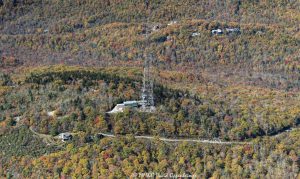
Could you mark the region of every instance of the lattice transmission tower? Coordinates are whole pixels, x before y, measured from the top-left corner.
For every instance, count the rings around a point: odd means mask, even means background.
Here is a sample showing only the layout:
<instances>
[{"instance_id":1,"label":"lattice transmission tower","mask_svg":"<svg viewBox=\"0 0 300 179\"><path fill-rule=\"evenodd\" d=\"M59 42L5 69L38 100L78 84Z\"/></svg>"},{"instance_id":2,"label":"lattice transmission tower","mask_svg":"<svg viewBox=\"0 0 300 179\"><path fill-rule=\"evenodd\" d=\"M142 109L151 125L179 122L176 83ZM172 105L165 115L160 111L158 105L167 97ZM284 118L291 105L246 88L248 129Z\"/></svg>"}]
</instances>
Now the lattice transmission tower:
<instances>
[{"instance_id":1,"label":"lattice transmission tower","mask_svg":"<svg viewBox=\"0 0 300 179\"><path fill-rule=\"evenodd\" d=\"M144 66L143 79L143 85L141 97L142 99L142 110L147 112L151 112L155 110L154 102L153 89L153 58L152 54L145 56Z\"/></svg>"}]
</instances>

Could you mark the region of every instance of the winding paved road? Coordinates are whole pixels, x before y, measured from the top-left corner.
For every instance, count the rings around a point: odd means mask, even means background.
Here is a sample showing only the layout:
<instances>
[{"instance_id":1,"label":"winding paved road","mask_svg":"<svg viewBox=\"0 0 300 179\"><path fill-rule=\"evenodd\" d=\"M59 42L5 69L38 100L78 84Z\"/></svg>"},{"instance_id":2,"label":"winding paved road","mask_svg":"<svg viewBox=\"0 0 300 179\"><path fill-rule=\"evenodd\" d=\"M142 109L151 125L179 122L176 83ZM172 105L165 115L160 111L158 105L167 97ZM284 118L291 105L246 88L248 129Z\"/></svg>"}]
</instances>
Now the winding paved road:
<instances>
[{"instance_id":1,"label":"winding paved road","mask_svg":"<svg viewBox=\"0 0 300 179\"><path fill-rule=\"evenodd\" d=\"M176 138L168 138L152 136L138 136L134 135L135 138L138 139L146 139L151 140L158 139L162 141L169 142L184 142L203 143L211 144L228 145L235 145L233 144L240 145L250 145L253 143L251 142L230 141L224 141L216 140L198 139L194 139L188 138L184 139ZM51 135L40 134L36 132L30 127L29 129L35 134L41 137L41 138L48 139L49 141L49 136ZM97 134L99 134L104 136L105 137L109 137L111 138L120 137L112 134L104 133L101 132ZM276 137L281 134L289 132L293 130L295 130L298 128L292 128L290 129L285 131L275 136ZM76 133L71 133L74 134Z\"/></svg>"},{"instance_id":2,"label":"winding paved road","mask_svg":"<svg viewBox=\"0 0 300 179\"><path fill-rule=\"evenodd\" d=\"M169 142L186 142L203 143L216 144L225 145L240 144L238 145L253 144L250 142L246 142L230 141L226 141L210 140L192 139L186 139L170 138L158 137L159 140ZM133 136L137 139L146 139L153 140L157 137L151 136ZM118 137L116 136L111 134L103 133L98 133L106 137Z\"/></svg>"}]
</instances>

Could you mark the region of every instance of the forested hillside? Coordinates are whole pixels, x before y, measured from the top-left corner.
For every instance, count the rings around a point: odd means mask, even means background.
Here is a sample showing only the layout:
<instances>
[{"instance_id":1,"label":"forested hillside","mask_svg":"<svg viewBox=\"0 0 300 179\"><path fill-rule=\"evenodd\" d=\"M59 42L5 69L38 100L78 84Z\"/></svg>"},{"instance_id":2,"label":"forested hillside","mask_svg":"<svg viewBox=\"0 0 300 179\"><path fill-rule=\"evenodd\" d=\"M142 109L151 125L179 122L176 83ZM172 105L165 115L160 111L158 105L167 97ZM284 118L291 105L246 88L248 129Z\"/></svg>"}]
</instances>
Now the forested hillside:
<instances>
[{"instance_id":1,"label":"forested hillside","mask_svg":"<svg viewBox=\"0 0 300 179\"><path fill-rule=\"evenodd\" d=\"M250 23L286 26L288 30L297 32L299 17L299 1L295 0L275 0L253 1L230 0L220 1L215 0L209 1L202 1L188 0L184 1L174 0L159 1L155 0L134 0L130 1L116 0L99 1L87 0L64 1L54 0L4 0L2 4L1 13L3 15L2 22L6 25L2 29L3 32L14 34L35 32L36 28L53 28L75 30L72 28L87 28L91 26L106 24L114 22L124 22L128 23L135 22L163 22L174 20L202 19L238 22L247 24Z\"/></svg>"},{"instance_id":2,"label":"forested hillside","mask_svg":"<svg viewBox=\"0 0 300 179\"><path fill-rule=\"evenodd\" d=\"M230 147L183 143L173 145L159 141L144 141L132 138L130 136L117 139L104 139L93 144L88 144L82 147L78 148L72 144L68 144L65 150L36 158L25 157L13 159L8 165L4 165L3 171L10 166L16 166L16 163L21 164L14 168L8 175L23 176L33 178L43 175L48 177L63 178L67 176L88 178L92 176L96 178L125 178L125 176L135 178L135 173L139 173L155 172L163 174L168 172L179 173L185 173L188 175L194 175L200 178L231 178L235 177L242 178L297 178L298 168L298 156L297 151L291 149L296 149L300 147L298 140L300 133L291 133L293 134L283 136L279 139L264 140L260 141L265 144L256 144L252 146L236 146ZM283 138L289 138L288 142Z\"/></svg>"},{"instance_id":3,"label":"forested hillside","mask_svg":"<svg viewBox=\"0 0 300 179\"><path fill-rule=\"evenodd\" d=\"M278 172L283 176L295 176L298 170L295 158L298 154L296 138L284 140L280 134L289 135L285 130L298 127L300 120L299 115L300 111L299 102L290 97L288 101L282 101L287 105L294 103L292 107L280 111L280 104L273 104L262 111L262 116L258 118L259 109L252 102L252 108L245 109L239 108L237 103L231 108L221 99L202 98L185 90L174 89L173 85L167 85L157 82L154 89L157 112L148 114L130 110L114 115L107 115L105 112L110 110L115 104L127 100L138 99L141 86L140 69L124 68L102 68L54 66L39 68L23 69L10 76L2 75L0 124L2 136L2 151L18 151L18 155L8 152L3 153L1 163L9 172L2 171L2 174L34 177L39 172L46 176L112 176L116 177L129 176L134 172L149 172L154 171L163 173L169 170L176 172L186 172L204 177L224 175L249 177L262 175L271 176ZM187 143L170 144L156 141L152 142L134 139L132 135L144 135L170 137L216 139L233 141L255 139L251 145L246 145L241 148L237 146L217 149L209 144L196 145ZM294 143L296 147L292 146L284 151L280 156L283 161L281 165L263 172L264 168L255 168L253 174L249 171L253 164L247 165L248 160L258 163L263 163L264 157L268 158L274 151L264 150L266 142L273 146L287 147L281 142ZM75 134L73 141L66 143L49 141L44 135L55 136L63 132L71 132ZM117 140L90 138L100 132L103 132L129 136L130 138ZM176 157L176 151L185 146L196 147L200 152L192 151L190 158L185 158L183 153ZM230 167L230 161L222 162L221 158L245 158L242 163L238 164L239 170ZM138 164L135 158L136 153L149 156L149 163L142 163ZM58 157L71 150L73 151L71 155L80 155L81 159ZM21 165L15 168L9 168L20 160L27 163L31 162L30 166ZM115 147L123 147L128 148L126 153L115 153ZM81 154L82 150L93 153L101 153L100 158L90 155ZM38 137L28 129L33 129L42 135ZM241 153L237 156L233 155L232 151L239 149ZM42 156L34 161L27 157L32 156ZM289 167L290 174L283 172L283 167ZM154 151L156 150L165 152L164 157ZM241 91L237 98L243 98L245 94ZM36 145L35 150L28 150L25 146L30 148ZM8 162L12 156L18 157L12 161ZM39 141L32 142L32 137L37 138ZM210 161L216 156L217 163ZM264 99L264 104L273 98ZM135 146L146 147L145 149L135 148ZM294 135L298 135L298 131L292 131ZM259 151L260 159L255 158ZM278 143L277 134L282 141ZM108 161L109 157L113 159L113 163ZM248 158L244 153L250 152ZM180 166L175 165L179 159ZM48 154L58 150L61 152ZM45 160L51 160L47 165ZM134 166L130 165L132 159ZM174 152L172 145L176 147ZM285 163L290 161L292 165ZM143 169L138 165L144 165ZM131 150L136 151L130 154ZM109 162L109 165L102 163ZM128 161L127 157L132 158Z\"/></svg>"},{"instance_id":4,"label":"forested hillside","mask_svg":"<svg viewBox=\"0 0 300 179\"><path fill-rule=\"evenodd\" d=\"M260 1L244 0L205 1L191 0L98 0L0 0L0 177L15 178L127 178L139 173L168 173L196 175L196 178L299 178L299 166L300 82L300 2L296 0L266 0ZM126 109L123 113L113 114L106 113L123 101L140 100L143 81L143 62L148 55L153 59L154 97L156 112L146 113L133 109ZM229 145L188 142L171 142L159 140L160 136L167 139L196 139L210 141L239 142ZM73 136L72 140L64 142L58 139L58 134L69 131ZM99 136L99 132L116 135L116 137L107 137ZM135 136L150 136L156 139L135 138Z\"/></svg>"},{"instance_id":5,"label":"forested hillside","mask_svg":"<svg viewBox=\"0 0 300 179\"><path fill-rule=\"evenodd\" d=\"M163 69L186 71L199 76L199 71L216 70L225 74L228 78L252 85L290 90L299 89L299 14L297 10L300 6L298 1L280 1L252 2L228 1L220 4L212 1L206 3L187 1L183 2L171 1L158 2L148 1L115 1L96 2L82 1L31 1L17 2L15 6L5 1L1 9L3 14L0 31L1 35L0 39L1 55L0 67L11 68L22 65L51 64L64 63L73 65L77 64L89 66L125 65L134 66L141 64L144 53L154 53L156 58L156 67ZM210 31L221 28L224 32L226 28L238 28L240 33L224 33L220 35L213 35ZM239 79L235 79L233 72L239 75ZM228 5L224 9L224 3Z\"/></svg>"}]
</instances>

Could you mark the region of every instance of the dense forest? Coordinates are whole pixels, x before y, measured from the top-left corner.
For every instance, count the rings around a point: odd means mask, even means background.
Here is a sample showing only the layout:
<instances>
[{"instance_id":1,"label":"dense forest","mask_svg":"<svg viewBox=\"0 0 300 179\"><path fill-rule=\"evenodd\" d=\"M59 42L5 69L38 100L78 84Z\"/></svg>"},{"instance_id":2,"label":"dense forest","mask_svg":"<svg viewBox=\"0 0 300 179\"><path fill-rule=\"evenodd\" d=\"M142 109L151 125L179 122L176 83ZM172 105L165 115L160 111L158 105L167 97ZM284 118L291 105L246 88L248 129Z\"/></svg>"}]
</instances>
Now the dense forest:
<instances>
[{"instance_id":1,"label":"dense forest","mask_svg":"<svg viewBox=\"0 0 300 179\"><path fill-rule=\"evenodd\" d=\"M281 139L269 139L260 141L257 144L249 146L216 146L184 143L176 144L170 144L159 141L142 141L129 136L116 139L104 139L81 147L77 147L73 144L67 144L65 150L36 158L28 156L20 158L16 157L8 163L0 170L0 174L8 168L10 172L6 176L21 176L35 178L41 176L53 178L64 178L67 176L87 178L117 178L134 177L133 173L143 173L155 171L162 174L168 172L194 174L199 178L231 178L235 177L240 178L297 178L298 168L298 156L297 151L291 149L299 149L299 133L293 133L279 138ZM19 165L13 169L8 166L16 166L16 162ZM285 138L289 138L287 142Z\"/></svg>"},{"instance_id":2,"label":"dense forest","mask_svg":"<svg viewBox=\"0 0 300 179\"><path fill-rule=\"evenodd\" d=\"M265 0L259 1L243 0L205 1L187 0L183 1L177 0L122 0L75 0L71 1L53 0L0 0L0 178L146 178L140 174L154 175L175 174L184 174L200 178L299 178L300 152L299 128L300 120L300 8L300 2L296 0ZM153 57L154 98L156 112L146 113L133 108L127 108L123 113L113 114L106 113L118 104L130 100L140 100L143 81L143 66L145 58L149 53ZM161 141L161 137L168 139L193 139L230 142L229 145L214 143L180 142ZM58 138L59 133L70 132L73 136L72 140L63 142ZM99 133L115 134L115 137L102 137ZM151 136L155 139L142 139L134 136Z\"/></svg>"}]
</instances>

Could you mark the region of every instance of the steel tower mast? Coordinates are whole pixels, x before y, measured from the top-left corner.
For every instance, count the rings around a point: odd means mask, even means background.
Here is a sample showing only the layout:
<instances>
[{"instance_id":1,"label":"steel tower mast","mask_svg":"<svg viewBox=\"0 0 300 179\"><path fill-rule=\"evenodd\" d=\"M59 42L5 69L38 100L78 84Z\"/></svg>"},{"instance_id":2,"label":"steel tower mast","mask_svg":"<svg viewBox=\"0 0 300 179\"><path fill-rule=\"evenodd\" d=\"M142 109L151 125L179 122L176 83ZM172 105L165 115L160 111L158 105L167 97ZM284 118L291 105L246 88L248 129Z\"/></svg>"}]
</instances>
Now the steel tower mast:
<instances>
[{"instance_id":1,"label":"steel tower mast","mask_svg":"<svg viewBox=\"0 0 300 179\"><path fill-rule=\"evenodd\" d=\"M143 85L141 97L142 97L142 110L148 112L154 111L155 109L154 105L153 86L153 80L152 76L153 68L152 66L153 62L153 57L151 53L150 55L146 55L144 63Z\"/></svg>"},{"instance_id":2,"label":"steel tower mast","mask_svg":"<svg viewBox=\"0 0 300 179\"><path fill-rule=\"evenodd\" d=\"M142 103L141 110L145 112L154 112L156 109L154 105L153 86L153 66L152 68L153 62L153 55L151 52L149 53L146 52L144 55L144 63L143 82L143 86L141 95L142 101ZM149 34L150 33L146 32L145 41L146 39L146 44L148 47L151 43L150 44ZM147 18L147 27L150 23L150 19L149 21L150 14ZM147 8L148 10L149 3L147 0L146 3ZM151 9L150 12L148 13L151 13Z\"/></svg>"}]
</instances>

